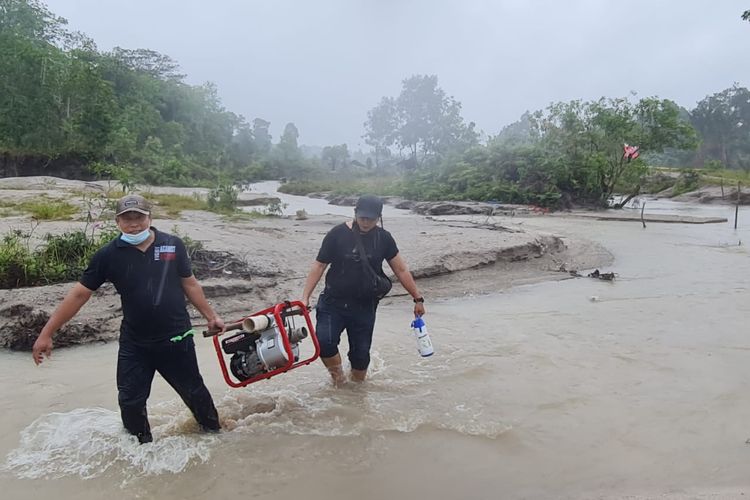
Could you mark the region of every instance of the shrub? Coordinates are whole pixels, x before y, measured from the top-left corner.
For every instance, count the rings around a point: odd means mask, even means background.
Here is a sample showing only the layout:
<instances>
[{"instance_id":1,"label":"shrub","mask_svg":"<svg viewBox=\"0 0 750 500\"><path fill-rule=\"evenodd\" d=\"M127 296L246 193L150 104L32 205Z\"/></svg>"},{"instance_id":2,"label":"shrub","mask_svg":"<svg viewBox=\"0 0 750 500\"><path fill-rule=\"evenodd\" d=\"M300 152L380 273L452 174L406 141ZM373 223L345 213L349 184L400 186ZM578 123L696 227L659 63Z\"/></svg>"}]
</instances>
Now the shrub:
<instances>
[{"instance_id":1,"label":"shrub","mask_svg":"<svg viewBox=\"0 0 750 500\"><path fill-rule=\"evenodd\" d=\"M43 237L44 243L38 248L32 250L30 244L32 234L13 229L4 236L0 245L0 288L11 288L46 285L78 279L93 255L98 249L117 235L119 231L113 227L104 227L97 231L95 227L89 236L85 229L57 235L48 234Z\"/></svg>"},{"instance_id":2,"label":"shrub","mask_svg":"<svg viewBox=\"0 0 750 500\"><path fill-rule=\"evenodd\" d=\"M209 192L207 201L209 209L215 212L222 213L234 213L237 209L238 188L230 184L221 184Z\"/></svg>"},{"instance_id":3,"label":"shrub","mask_svg":"<svg viewBox=\"0 0 750 500\"><path fill-rule=\"evenodd\" d=\"M700 179L701 177L699 172L695 170L685 170L680 175L674 187L673 194L675 196L696 190L700 187Z\"/></svg>"}]
</instances>

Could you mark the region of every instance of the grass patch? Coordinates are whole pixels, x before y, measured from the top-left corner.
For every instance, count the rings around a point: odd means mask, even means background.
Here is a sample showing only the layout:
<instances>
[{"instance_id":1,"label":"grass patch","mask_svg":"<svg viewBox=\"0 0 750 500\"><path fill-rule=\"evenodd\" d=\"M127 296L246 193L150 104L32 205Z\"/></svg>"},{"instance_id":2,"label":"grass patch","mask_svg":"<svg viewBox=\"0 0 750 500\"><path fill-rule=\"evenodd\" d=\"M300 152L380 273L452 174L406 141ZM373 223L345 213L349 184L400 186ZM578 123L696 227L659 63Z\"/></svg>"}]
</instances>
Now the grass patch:
<instances>
[{"instance_id":1,"label":"grass patch","mask_svg":"<svg viewBox=\"0 0 750 500\"><path fill-rule=\"evenodd\" d=\"M720 185L723 180L725 186L738 183L738 181L746 185L750 185L750 171L746 170L732 170L720 167L721 163L717 162L704 168L693 168L687 167L683 168L673 167L657 167L653 168L654 173L662 172L666 174L671 173L684 174L687 172L694 172L701 176L701 185Z\"/></svg>"},{"instance_id":2,"label":"grass patch","mask_svg":"<svg viewBox=\"0 0 750 500\"><path fill-rule=\"evenodd\" d=\"M334 181L290 181L280 185L277 191L288 194L303 196L316 192L328 192L334 190L338 183Z\"/></svg>"},{"instance_id":3,"label":"grass patch","mask_svg":"<svg viewBox=\"0 0 750 500\"><path fill-rule=\"evenodd\" d=\"M223 214L225 219L228 221L250 221L258 219L273 217L278 217L278 215L267 213L269 212L262 210L255 209L251 210L238 210L232 213Z\"/></svg>"},{"instance_id":4,"label":"grass patch","mask_svg":"<svg viewBox=\"0 0 750 500\"><path fill-rule=\"evenodd\" d=\"M750 172L742 170L733 170L721 169L723 170L701 171L706 182L712 185L720 185L723 179L724 186L735 185L739 182L746 186L750 185Z\"/></svg>"},{"instance_id":5,"label":"grass patch","mask_svg":"<svg viewBox=\"0 0 750 500\"><path fill-rule=\"evenodd\" d=\"M197 195L191 196L172 194L149 194L148 196L144 196L156 206L160 212L164 212L167 216L174 217L178 217L183 210L209 210L208 202Z\"/></svg>"},{"instance_id":6,"label":"grass patch","mask_svg":"<svg viewBox=\"0 0 750 500\"><path fill-rule=\"evenodd\" d=\"M65 201L49 200L32 200L24 201L16 205L19 210L25 212L30 213L32 217L38 220L64 220L69 219L74 215L80 212L80 208Z\"/></svg>"},{"instance_id":7,"label":"grass patch","mask_svg":"<svg viewBox=\"0 0 750 500\"><path fill-rule=\"evenodd\" d=\"M49 199L46 195L41 195L35 199L31 199L18 202L0 201L0 213L3 215L9 215L27 213L37 220L64 220L68 219L77 214L82 210L77 206L64 201L55 199Z\"/></svg>"},{"instance_id":8,"label":"grass patch","mask_svg":"<svg viewBox=\"0 0 750 500\"><path fill-rule=\"evenodd\" d=\"M339 195L349 195L378 194L382 196L394 195L399 196L399 177L366 177L368 178L337 179L308 181L290 181L279 186L278 191L283 193L303 196L316 192L330 192Z\"/></svg>"}]
</instances>

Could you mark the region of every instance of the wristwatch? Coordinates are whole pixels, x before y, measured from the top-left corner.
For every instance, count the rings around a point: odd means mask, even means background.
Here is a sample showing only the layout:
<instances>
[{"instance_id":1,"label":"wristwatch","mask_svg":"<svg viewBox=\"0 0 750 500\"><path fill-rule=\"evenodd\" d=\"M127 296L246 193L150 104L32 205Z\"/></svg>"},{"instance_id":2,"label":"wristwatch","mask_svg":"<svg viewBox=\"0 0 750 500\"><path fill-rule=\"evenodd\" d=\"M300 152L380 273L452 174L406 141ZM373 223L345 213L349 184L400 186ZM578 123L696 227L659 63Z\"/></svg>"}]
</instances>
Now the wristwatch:
<instances>
[{"instance_id":1,"label":"wristwatch","mask_svg":"<svg viewBox=\"0 0 750 500\"><path fill-rule=\"evenodd\" d=\"M424 297L420 297L418 298L414 298L413 301L415 303L423 303L425 302Z\"/></svg>"}]
</instances>

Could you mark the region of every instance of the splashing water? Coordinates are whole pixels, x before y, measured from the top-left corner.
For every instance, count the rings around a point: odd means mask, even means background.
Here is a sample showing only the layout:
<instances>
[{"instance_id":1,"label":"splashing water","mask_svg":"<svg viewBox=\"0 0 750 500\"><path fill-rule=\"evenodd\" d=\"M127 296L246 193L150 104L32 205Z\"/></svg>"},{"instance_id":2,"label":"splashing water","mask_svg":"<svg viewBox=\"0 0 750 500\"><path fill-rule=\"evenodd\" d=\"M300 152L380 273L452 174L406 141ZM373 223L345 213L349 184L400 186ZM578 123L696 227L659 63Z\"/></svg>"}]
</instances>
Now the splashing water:
<instances>
[{"instance_id":1,"label":"splashing water","mask_svg":"<svg viewBox=\"0 0 750 500\"><path fill-rule=\"evenodd\" d=\"M193 462L206 462L210 456L209 450L216 437L192 434L159 436L162 426L152 429L157 438L153 443L139 445L136 438L125 432L117 412L101 408L83 408L64 413L53 413L40 417L22 431L19 447L8 454L5 469L21 478L58 478L75 475L88 479L100 476L109 471L121 471L125 474L139 476L182 472Z\"/></svg>"},{"instance_id":2,"label":"splashing water","mask_svg":"<svg viewBox=\"0 0 750 500\"><path fill-rule=\"evenodd\" d=\"M153 443L139 445L136 438L124 431L118 412L100 408L83 408L64 413L52 413L40 417L21 432L19 446L8 454L4 469L21 478L44 478L51 479L73 476L89 479L101 476L108 472L130 477L137 477L180 473L195 464L207 462L220 439L216 436L194 433L197 427L188 412L180 409L180 401L174 400L155 405L150 410L155 439ZM484 417L481 409L447 405L438 413L434 408L429 412L403 408L400 402L404 392L413 392L413 398L431 398L429 391L420 395L420 385L378 379L377 374L375 380L364 384L353 383L338 389L319 383L311 391L300 388L259 387L252 391L228 391L217 405L226 434L239 434L329 436L364 436L372 433L393 432L410 433L422 427L445 429L462 434L495 438L509 430L510 426Z\"/></svg>"},{"instance_id":3,"label":"splashing water","mask_svg":"<svg viewBox=\"0 0 750 500\"><path fill-rule=\"evenodd\" d=\"M363 384L351 382L339 388L333 388L325 381L315 382L315 388L306 383L291 387L255 386L251 392L233 391L227 392L217 406L224 425L233 432L261 435L286 435L340 437L346 436L353 437L385 432L411 433L422 427L443 429L462 434L494 439L513 428L492 411L488 411L481 400L458 405L448 399L441 399L422 377L428 377L429 371L410 370L407 376L399 372L393 379L387 374L391 371L378 366L380 361L375 355L372 377ZM406 396L415 404L406 406L402 403Z\"/></svg>"},{"instance_id":4,"label":"splashing water","mask_svg":"<svg viewBox=\"0 0 750 500\"><path fill-rule=\"evenodd\" d=\"M386 433L410 433L422 429L442 429L460 434L495 439L512 428L484 398L455 398L461 391L446 380L437 387L434 381L436 376L452 368L420 361L402 368L387 365L378 351L373 351L370 377L366 383L348 383L337 389L318 373L300 373L296 379L288 378L271 383L254 385L251 390L229 390L215 400L224 431L220 436L201 434L192 416L178 398L148 406L155 442L142 445L124 430L118 412L102 408L80 408L68 412L43 415L22 430L18 447L8 454L3 469L20 478L41 478L54 479L73 476L89 479L110 475L121 477L126 482L139 477L179 473L208 460L232 442L241 443L247 440L241 436L253 435L263 440L287 436L371 438ZM412 403L403 405L404 397Z\"/></svg>"}]
</instances>

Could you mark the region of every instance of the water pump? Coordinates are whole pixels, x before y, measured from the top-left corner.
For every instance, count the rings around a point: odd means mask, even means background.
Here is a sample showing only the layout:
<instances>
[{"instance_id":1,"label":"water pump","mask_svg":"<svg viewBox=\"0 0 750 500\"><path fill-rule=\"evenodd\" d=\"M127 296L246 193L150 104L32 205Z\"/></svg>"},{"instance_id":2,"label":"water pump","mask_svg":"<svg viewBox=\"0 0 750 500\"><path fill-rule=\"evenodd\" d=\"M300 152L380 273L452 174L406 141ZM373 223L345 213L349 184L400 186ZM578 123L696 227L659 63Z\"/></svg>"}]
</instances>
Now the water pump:
<instances>
[{"instance_id":1,"label":"water pump","mask_svg":"<svg viewBox=\"0 0 750 500\"><path fill-rule=\"evenodd\" d=\"M241 387L260 380L266 379L300 366L309 364L319 357L319 344L306 306L299 301L280 303L228 325L224 331L241 330L219 342L218 336L214 336L214 344L225 381L232 387ZM312 355L300 361L300 342L308 337L312 340L314 351ZM298 326L294 323L300 316L304 319L305 325ZM226 357L229 357L228 371Z\"/></svg>"}]
</instances>

